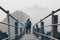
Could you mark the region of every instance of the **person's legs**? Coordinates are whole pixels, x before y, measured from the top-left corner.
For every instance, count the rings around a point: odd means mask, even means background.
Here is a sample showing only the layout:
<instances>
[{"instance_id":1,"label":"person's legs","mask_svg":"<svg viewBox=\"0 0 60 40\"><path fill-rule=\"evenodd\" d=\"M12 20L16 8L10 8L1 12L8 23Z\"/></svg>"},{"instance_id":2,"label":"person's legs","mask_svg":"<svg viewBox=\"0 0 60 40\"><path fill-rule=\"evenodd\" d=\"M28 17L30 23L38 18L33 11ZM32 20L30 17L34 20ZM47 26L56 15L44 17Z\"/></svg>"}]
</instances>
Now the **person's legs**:
<instances>
[{"instance_id":1,"label":"person's legs","mask_svg":"<svg viewBox=\"0 0 60 40\"><path fill-rule=\"evenodd\" d=\"M28 33L28 30L26 26L26 33Z\"/></svg>"},{"instance_id":2,"label":"person's legs","mask_svg":"<svg viewBox=\"0 0 60 40\"><path fill-rule=\"evenodd\" d=\"M31 27L29 27L29 35L31 32Z\"/></svg>"},{"instance_id":3,"label":"person's legs","mask_svg":"<svg viewBox=\"0 0 60 40\"><path fill-rule=\"evenodd\" d=\"M29 35L31 33L31 29L29 29Z\"/></svg>"}]
</instances>

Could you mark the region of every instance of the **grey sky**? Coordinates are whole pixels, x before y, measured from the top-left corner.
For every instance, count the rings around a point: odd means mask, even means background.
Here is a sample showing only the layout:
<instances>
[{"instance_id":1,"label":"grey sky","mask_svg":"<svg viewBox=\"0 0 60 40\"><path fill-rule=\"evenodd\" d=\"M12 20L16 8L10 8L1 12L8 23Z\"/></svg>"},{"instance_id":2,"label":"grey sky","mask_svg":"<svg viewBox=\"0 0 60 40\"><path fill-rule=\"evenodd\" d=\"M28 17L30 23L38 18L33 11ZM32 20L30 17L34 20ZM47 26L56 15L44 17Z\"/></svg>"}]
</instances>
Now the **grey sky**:
<instances>
[{"instance_id":1,"label":"grey sky","mask_svg":"<svg viewBox=\"0 0 60 40\"><path fill-rule=\"evenodd\" d=\"M22 9L36 5L41 6L47 7L50 8L59 8L60 6L60 0L0 0L0 6L3 6L4 8L13 9Z\"/></svg>"},{"instance_id":2,"label":"grey sky","mask_svg":"<svg viewBox=\"0 0 60 40\"><path fill-rule=\"evenodd\" d=\"M41 7L45 7L51 10L57 9L60 8L60 0L0 0L0 6L1 6L6 9L5 9L10 11L10 13L13 13L14 11L16 11L16 10L24 10L24 9L27 9L28 7L32 7L36 5L40 7L41 6ZM3 12L1 12L1 10L0 10L0 14L1 16L0 16L0 20L3 18L3 16L6 17L4 16L5 14ZM29 14L30 15L31 13ZM2 13L3 13L3 14Z\"/></svg>"},{"instance_id":3,"label":"grey sky","mask_svg":"<svg viewBox=\"0 0 60 40\"><path fill-rule=\"evenodd\" d=\"M29 14L31 17L34 18L34 20L36 20L35 22L39 21L40 20L40 18L42 16L42 17L45 17L46 15L48 15L48 12L50 12L49 10L56 10L57 9L60 8L60 0L0 0L0 6L1 6L6 9L5 9L10 11L10 13L13 13L14 11L16 11L16 10L25 10L26 9L26 11L25 11L27 14ZM0 21L2 21L6 14L0 10ZM48 9L48 10L46 10L47 13L44 14L43 12L41 12L41 15L39 10L40 10L39 7L41 8L42 7L42 8L45 8ZM35 10L34 9L32 9L32 11L29 8L33 8L34 6L39 6L37 7L37 12L36 9ZM39 10L38 10L39 9ZM30 11L29 10L30 10ZM35 11L35 12L34 12ZM49 21L49 20L48 20ZM48 29L47 30L48 30Z\"/></svg>"}]
</instances>

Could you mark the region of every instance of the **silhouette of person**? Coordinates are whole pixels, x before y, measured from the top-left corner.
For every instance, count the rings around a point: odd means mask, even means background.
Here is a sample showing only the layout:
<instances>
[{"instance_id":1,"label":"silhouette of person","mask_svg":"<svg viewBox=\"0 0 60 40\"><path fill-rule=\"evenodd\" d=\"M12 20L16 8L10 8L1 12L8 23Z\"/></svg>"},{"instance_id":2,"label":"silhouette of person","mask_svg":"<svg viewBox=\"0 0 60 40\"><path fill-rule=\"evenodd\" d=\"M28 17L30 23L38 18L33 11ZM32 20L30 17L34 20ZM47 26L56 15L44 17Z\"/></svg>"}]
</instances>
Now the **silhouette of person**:
<instances>
[{"instance_id":1,"label":"silhouette of person","mask_svg":"<svg viewBox=\"0 0 60 40\"><path fill-rule=\"evenodd\" d=\"M36 25L37 37L38 37L39 28L37 24Z\"/></svg>"},{"instance_id":2,"label":"silhouette of person","mask_svg":"<svg viewBox=\"0 0 60 40\"><path fill-rule=\"evenodd\" d=\"M2 40L3 36L3 33L0 29L0 40Z\"/></svg>"},{"instance_id":3,"label":"silhouette of person","mask_svg":"<svg viewBox=\"0 0 60 40\"><path fill-rule=\"evenodd\" d=\"M27 19L26 24L25 22L26 29L26 33L29 33L30 35L31 31L31 23L30 19Z\"/></svg>"}]
</instances>

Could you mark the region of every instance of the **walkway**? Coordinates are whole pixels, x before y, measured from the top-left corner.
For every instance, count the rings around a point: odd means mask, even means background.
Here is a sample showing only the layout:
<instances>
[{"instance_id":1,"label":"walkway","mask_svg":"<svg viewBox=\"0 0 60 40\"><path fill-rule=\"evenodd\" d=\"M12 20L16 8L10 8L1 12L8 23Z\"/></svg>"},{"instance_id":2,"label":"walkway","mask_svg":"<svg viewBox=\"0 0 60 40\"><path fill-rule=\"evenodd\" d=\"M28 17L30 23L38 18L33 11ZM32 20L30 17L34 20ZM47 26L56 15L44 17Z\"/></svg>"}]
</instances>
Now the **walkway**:
<instances>
[{"instance_id":1,"label":"walkway","mask_svg":"<svg viewBox=\"0 0 60 40\"><path fill-rule=\"evenodd\" d=\"M19 40L38 40L38 38L32 34L25 34L22 39Z\"/></svg>"}]
</instances>

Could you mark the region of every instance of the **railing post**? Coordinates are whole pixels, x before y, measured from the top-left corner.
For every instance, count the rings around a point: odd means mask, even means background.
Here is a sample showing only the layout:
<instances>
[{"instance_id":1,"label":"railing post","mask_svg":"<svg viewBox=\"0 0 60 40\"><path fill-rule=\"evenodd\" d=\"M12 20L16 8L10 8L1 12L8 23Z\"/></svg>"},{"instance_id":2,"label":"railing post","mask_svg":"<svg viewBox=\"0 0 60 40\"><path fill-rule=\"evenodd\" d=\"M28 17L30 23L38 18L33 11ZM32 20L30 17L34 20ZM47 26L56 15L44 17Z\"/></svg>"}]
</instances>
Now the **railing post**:
<instances>
[{"instance_id":1,"label":"railing post","mask_svg":"<svg viewBox=\"0 0 60 40\"><path fill-rule=\"evenodd\" d=\"M22 25L21 23L20 33L20 37L22 37Z\"/></svg>"},{"instance_id":2,"label":"railing post","mask_svg":"<svg viewBox=\"0 0 60 40\"><path fill-rule=\"evenodd\" d=\"M41 22L41 33L44 34L44 22ZM42 34L41 36L41 40L44 40L44 36Z\"/></svg>"},{"instance_id":3,"label":"railing post","mask_svg":"<svg viewBox=\"0 0 60 40\"><path fill-rule=\"evenodd\" d=\"M53 37L57 38L57 31L58 33L57 28L58 25L53 25L52 28L52 34L51 32L52 36ZM52 15L52 24L57 24L58 22L58 15ZM54 40L53 38L52 40Z\"/></svg>"},{"instance_id":4,"label":"railing post","mask_svg":"<svg viewBox=\"0 0 60 40\"><path fill-rule=\"evenodd\" d=\"M36 35L38 38L38 25L36 23L36 33L37 31Z\"/></svg>"},{"instance_id":5,"label":"railing post","mask_svg":"<svg viewBox=\"0 0 60 40\"><path fill-rule=\"evenodd\" d=\"M33 27L33 35L34 33L34 25Z\"/></svg>"},{"instance_id":6,"label":"railing post","mask_svg":"<svg viewBox=\"0 0 60 40\"><path fill-rule=\"evenodd\" d=\"M15 22L15 35L18 34L18 22L19 21ZM15 40L18 40L18 36L19 35L15 36Z\"/></svg>"},{"instance_id":7,"label":"railing post","mask_svg":"<svg viewBox=\"0 0 60 40\"><path fill-rule=\"evenodd\" d=\"M8 15L7 13L7 17L8 27L8 35L10 38L10 25L9 27L10 23L9 12L10 11L7 11ZM10 40L10 39L11 38L7 39Z\"/></svg>"}]
</instances>

